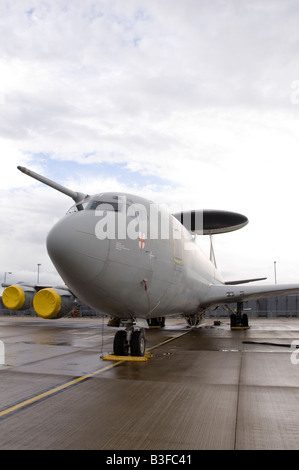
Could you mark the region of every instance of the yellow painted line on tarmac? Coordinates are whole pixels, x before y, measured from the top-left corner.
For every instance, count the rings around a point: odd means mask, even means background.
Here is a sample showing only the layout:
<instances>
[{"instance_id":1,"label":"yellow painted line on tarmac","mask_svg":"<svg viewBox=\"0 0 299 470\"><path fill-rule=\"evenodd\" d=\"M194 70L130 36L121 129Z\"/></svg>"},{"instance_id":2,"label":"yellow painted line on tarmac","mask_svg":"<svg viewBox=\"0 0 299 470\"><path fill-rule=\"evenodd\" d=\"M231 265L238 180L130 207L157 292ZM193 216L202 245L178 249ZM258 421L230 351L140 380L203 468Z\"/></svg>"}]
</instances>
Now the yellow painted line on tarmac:
<instances>
[{"instance_id":1,"label":"yellow painted line on tarmac","mask_svg":"<svg viewBox=\"0 0 299 470\"><path fill-rule=\"evenodd\" d=\"M47 391L16 404L1 411L0 412L0 418L1 418L9 414L20 410L21 409L26 407L35 403L51 396L52 395L86 380L96 375L106 371L122 363L122 361L118 361L114 363L97 370L86 375L79 377L59 386L53 388Z\"/></svg>"},{"instance_id":2,"label":"yellow painted line on tarmac","mask_svg":"<svg viewBox=\"0 0 299 470\"><path fill-rule=\"evenodd\" d=\"M170 338L158 344L146 349L146 352L150 351L157 348L161 346L177 339L181 337L190 332L190 330L188 330L181 334Z\"/></svg>"},{"instance_id":3,"label":"yellow painted line on tarmac","mask_svg":"<svg viewBox=\"0 0 299 470\"><path fill-rule=\"evenodd\" d=\"M57 386L42 393L25 400L0 411L0 419L10 414L18 411L26 407L36 403L68 388L106 371L124 362L122 360L118 360L114 359L117 361L106 366L88 374L71 380L61 385ZM147 348L147 352L157 348L184 335L190 331L187 331L182 334L172 337L160 343L149 348Z\"/></svg>"}]
</instances>

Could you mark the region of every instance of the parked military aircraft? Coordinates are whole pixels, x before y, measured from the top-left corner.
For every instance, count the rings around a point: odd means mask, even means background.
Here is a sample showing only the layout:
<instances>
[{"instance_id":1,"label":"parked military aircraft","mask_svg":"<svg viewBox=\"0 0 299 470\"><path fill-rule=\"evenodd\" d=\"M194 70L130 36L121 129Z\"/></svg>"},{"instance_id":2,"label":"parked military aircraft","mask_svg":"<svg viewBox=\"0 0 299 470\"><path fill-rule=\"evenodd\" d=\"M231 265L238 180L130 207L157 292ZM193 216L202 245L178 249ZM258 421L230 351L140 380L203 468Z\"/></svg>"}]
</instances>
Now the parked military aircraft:
<instances>
[{"instance_id":1,"label":"parked military aircraft","mask_svg":"<svg viewBox=\"0 0 299 470\"><path fill-rule=\"evenodd\" d=\"M197 234L213 235L239 229L249 222L245 216L233 212L209 210L182 211L171 214L163 207L143 198L129 194L115 192L98 194L91 196L71 190L23 167L17 167L20 171L61 192L72 198L75 203L63 218L52 228L47 237L47 248L50 258L66 285L49 287L26 284L8 285L3 293L3 301L7 308L14 310L23 310L33 306L38 315L47 319L59 318L69 313L79 299L94 309L110 316L109 325L119 327L114 340L114 354L119 355L131 355L143 356L145 352L145 329L154 321L163 322L166 316L181 313L190 326L197 326L206 310L237 302L237 314L231 314L231 326L248 326L248 316L242 312L243 302L257 298L299 293L299 285L244 285L255 279L224 282L217 268L212 243L210 259L201 250L196 239Z\"/></svg>"}]
</instances>

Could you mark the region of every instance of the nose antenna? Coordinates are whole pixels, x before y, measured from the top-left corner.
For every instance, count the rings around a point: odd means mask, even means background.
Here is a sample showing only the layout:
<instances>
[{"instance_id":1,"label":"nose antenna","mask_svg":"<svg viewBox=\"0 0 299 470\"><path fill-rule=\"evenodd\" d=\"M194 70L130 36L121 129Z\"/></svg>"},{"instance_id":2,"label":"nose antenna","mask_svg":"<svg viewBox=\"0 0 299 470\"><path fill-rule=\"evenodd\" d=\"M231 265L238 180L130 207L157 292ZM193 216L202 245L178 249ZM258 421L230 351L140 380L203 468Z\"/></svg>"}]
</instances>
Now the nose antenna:
<instances>
[{"instance_id":1,"label":"nose antenna","mask_svg":"<svg viewBox=\"0 0 299 470\"><path fill-rule=\"evenodd\" d=\"M22 172L29 176L59 191L72 198L77 204L83 201L87 195L83 193L73 191L49 179L33 171L21 166L16 167Z\"/></svg>"}]
</instances>

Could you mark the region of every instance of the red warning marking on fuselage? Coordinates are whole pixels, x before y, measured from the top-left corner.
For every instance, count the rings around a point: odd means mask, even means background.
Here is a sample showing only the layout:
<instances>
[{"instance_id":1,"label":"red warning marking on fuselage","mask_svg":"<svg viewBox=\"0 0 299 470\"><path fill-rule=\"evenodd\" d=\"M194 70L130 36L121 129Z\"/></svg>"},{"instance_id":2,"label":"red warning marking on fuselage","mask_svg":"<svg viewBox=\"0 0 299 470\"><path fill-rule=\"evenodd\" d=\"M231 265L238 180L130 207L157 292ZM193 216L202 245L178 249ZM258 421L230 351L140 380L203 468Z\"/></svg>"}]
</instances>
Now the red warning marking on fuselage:
<instances>
[{"instance_id":1,"label":"red warning marking on fuselage","mask_svg":"<svg viewBox=\"0 0 299 470\"><path fill-rule=\"evenodd\" d=\"M140 250L143 250L145 246L145 234L140 232L139 235L139 244Z\"/></svg>"}]
</instances>

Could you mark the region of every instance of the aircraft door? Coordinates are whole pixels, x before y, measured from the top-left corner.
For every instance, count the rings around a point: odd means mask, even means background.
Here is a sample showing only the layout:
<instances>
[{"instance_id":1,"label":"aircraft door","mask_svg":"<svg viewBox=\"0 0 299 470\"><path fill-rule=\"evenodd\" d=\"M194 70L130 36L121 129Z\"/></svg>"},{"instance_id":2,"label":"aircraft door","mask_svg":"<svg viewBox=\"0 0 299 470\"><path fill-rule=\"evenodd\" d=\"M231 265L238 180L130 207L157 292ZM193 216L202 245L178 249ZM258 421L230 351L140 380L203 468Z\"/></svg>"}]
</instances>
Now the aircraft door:
<instances>
[{"instance_id":1,"label":"aircraft door","mask_svg":"<svg viewBox=\"0 0 299 470\"><path fill-rule=\"evenodd\" d=\"M173 223L173 256L174 262L178 265L182 265L184 260L184 241L183 232L181 224L178 224L176 220L174 218Z\"/></svg>"}]
</instances>

